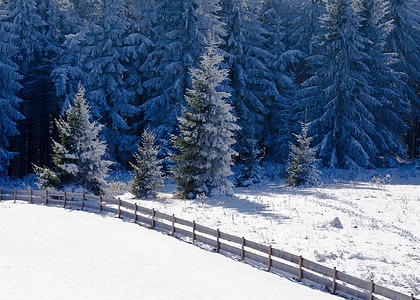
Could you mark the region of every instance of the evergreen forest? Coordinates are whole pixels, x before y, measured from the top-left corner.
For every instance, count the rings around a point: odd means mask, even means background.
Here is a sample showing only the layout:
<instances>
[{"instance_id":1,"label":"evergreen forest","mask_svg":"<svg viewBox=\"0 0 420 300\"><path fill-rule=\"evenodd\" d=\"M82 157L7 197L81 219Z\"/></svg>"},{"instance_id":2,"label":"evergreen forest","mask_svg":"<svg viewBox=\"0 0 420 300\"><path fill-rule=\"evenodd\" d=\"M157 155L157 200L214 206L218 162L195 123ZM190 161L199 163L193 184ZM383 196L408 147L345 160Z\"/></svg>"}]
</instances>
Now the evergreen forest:
<instances>
[{"instance_id":1,"label":"evergreen forest","mask_svg":"<svg viewBox=\"0 0 420 300\"><path fill-rule=\"evenodd\" d=\"M101 124L100 138L107 146L107 157L116 167L131 168L144 131L150 125L160 151L158 159L166 161L163 170L171 163L164 159L176 151L173 137L180 134L179 121L192 96L191 92L202 87L190 72L199 67L207 46L206 42L209 34L217 37L220 68L226 71L226 79L217 86L217 92L230 96L225 98L235 121L235 143L229 140L236 163L246 157L251 146L257 155L256 160L284 163L288 162L290 145L301 131L301 122L306 121L305 133L310 139L319 167L346 169L394 167L406 159L418 157L420 145L420 7L418 0L0 0L0 176L21 177L34 172L34 166L52 167L53 146L61 134L56 125L77 96L79 85L83 85L92 120Z\"/></svg>"}]
</instances>

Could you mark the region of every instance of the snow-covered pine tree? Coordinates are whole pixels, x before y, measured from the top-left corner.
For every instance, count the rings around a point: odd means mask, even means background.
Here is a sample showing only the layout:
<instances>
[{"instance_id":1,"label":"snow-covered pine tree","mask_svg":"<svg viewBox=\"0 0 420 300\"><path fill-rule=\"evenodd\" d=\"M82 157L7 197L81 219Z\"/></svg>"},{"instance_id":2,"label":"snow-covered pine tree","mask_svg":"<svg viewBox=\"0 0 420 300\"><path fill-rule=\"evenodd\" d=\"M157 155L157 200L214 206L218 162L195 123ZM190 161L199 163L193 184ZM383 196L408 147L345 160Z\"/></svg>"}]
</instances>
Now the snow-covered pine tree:
<instances>
[{"instance_id":1,"label":"snow-covered pine tree","mask_svg":"<svg viewBox=\"0 0 420 300\"><path fill-rule=\"evenodd\" d=\"M16 124L20 134L10 139L10 150L20 153L19 159L12 161L12 166L11 170L13 176L22 176L32 171L32 163L36 162L44 151L41 141L45 135L44 126L40 126L40 122L32 122L35 119L39 120L45 116L45 112L39 109L39 102L44 101L45 97L38 97L44 89L43 82L44 77L41 73L44 55L44 51L48 44L45 34L46 23L42 20L37 7L37 2L34 0L12 0L1 4L3 12L2 17L3 21L14 25L6 29L10 33L15 35L18 40L16 44L18 48L14 61L19 67L19 72L22 76L21 84L22 88L18 96L22 101L20 105L20 111L25 118Z\"/></svg>"},{"instance_id":2,"label":"snow-covered pine tree","mask_svg":"<svg viewBox=\"0 0 420 300\"><path fill-rule=\"evenodd\" d=\"M223 2L223 11L226 22L229 29L227 39L227 44L223 47L228 54L227 59L229 64L231 84L233 91L231 100L238 118L238 123L246 133L252 129L255 133L260 147L266 147L267 129L268 124L266 123L269 112L266 102L273 101L272 95L267 95L277 91L271 80L274 76L270 71L267 65L267 61L273 58L270 52L265 50L264 47L267 42L268 33L261 22L259 14L259 8L262 2L258 0L231 0ZM238 151L242 152L241 139L237 147Z\"/></svg>"},{"instance_id":3,"label":"snow-covered pine tree","mask_svg":"<svg viewBox=\"0 0 420 300\"><path fill-rule=\"evenodd\" d=\"M182 0L156 0L154 6L150 9L151 23L151 28L150 33L153 44L152 48L140 70L144 79L144 85L145 92L143 101L140 107L144 113L143 123L151 125L154 129L158 141L163 153L169 153L172 145L169 141L170 135L175 133L177 126L176 117L180 115L181 107L186 86L187 78L187 70L186 65L191 65L191 58L185 52L186 39L188 38L184 19L186 15L183 8L184 4Z\"/></svg>"},{"instance_id":4,"label":"snow-covered pine tree","mask_svg":"<svg viewBox=\"0 0 420 300\"><path fill-rule=\"evenodd\" d=\"M267 147L265 155L270 160L282 162L287 160L288 147L289 143L292 139L292 132L295 131L295 121L293 124L293 103L295 102L294 95L297 88L297 84L296 79L298 70L304 55L302 51L291 48L289 44L286 48L286 37L287 31L283 23L286 17L285 8L286 5L283 0L265 0L261 10L263 26L268 34L266 42L263 48L272 54L265 60L267 66L273 74L268 77L273 82L263 97L271 100L266 104L269 111L267 118L267 133L266 144L271 146Z\"/></svg>"},{"instance_id":5,"label":"snow-covered pine tree","mask_svg":"<svg viewBox=\"0 0 420 300\"><path fill-rule=\"evenodd\" d=\"M18 53L18 48L16 45L18 42L18 38L10 28L15 25L3 19L5 14L3 10L4 8L3 4L0 4L0 176L6 175L10 159L12 159L15 153L8 150L9 142L8 138L11 136L18 135L19 133L16 127L16 121L22 119L23 117L18 111L18 106L21 101L17 96L21 87L19 83L21 76L18 72L18 66L14 61Z\"/></svg>"},{"instance_id":6,"label":"snow-covered pine tree","mask_svg":"<svg viewBox=\"0 0 420 300\"><path fill-rule=\"evenodd\" d=\"M240 128L234 123L236 119L231 113L232 107L224 100L231 95L227 93L218 91L222 82L226 79L228 71L219 67L224 58L218 52L219 39L212 34L209 39L206 53L202 57L199 68L191 68L192 84L193 88L189 90L186 99L188 107L184 108L182 116L178 118L180 135L173 137L174 146L180 153L173 156L176 166L173 171L174 177L177 183L180 196L193 199L199 195L221 195L232 194L232 183L226 178L231 174L232 156L238 154L230 147L235 143L234 132Z\"/></svg>"},{"instance_id":7,"label":"snow-covered pine tree","mask_svg":"<svg viewBox=\"0 0 420 300\"><path fill-rule=\"evenodd\" d=\"M133 179L131 190L134 195L138 198L143 198L149 196L156 197L156 191L163 186L163 174L161 170L161 161L157 158L160 150L156 143L156 138L152 130L149 125L142 134L141 143L135 155L135 164L130 163L134 170L132 175Z\"/></svg>"},{"instance_id":8,"label":"snow-covered pine tree","mask_svg":"<svg viewBox=\"0 0 420 300\"><path fill-rule=\"evenodd\" d=\"M60 92L73 94L74 87L78 80L84 82L87 98L92 110L92 114L100 123L105 125L102 133L106 138L110 152L113 158L122 163L127 163L137 149L138 137L132 125L134 119L139 117L140 111L137 101L142 91L139 70L129 66L137 64L136 60L141 60L140 54L143 41L147 39L142 36L134 26L135 22L129 18L128 10L123 0L103 0L101 4L97 22L88 24L78 33L74 35L69 35L66 44L68 48L67 62L63 62L72 66L71 68L60 68L54 73L60 85ZM63 80L68 85L73 87L62 87Z\"/></svg>"},{"instance_id":9,"label":"snow-covered pine tree","mask_svg":"<svg viewBox=\"0 0 420 300\"><path fill-rule=\"evenodd\" d=\"M301 126L301 134L294 134L296 138L297 145L291 142L290 145L290 157L287 169L286 174L285 182L290 186L296 186L304 184L314 184L319 178L319 172L316 167L317 160L315 156L316 149L311 148L312 137L308 136L308 123L304 122L300 122Z\"/></svg>"},{"instance_id":10,"label":"snow-covered pine tree","mask_svg":"<svg viewBox=\"0 0 420 300\"><path fill-rule=\"evenodd\" d=\"M420 6L417 0L390 0L390 17L393 22L394 27L390 34L387 46L393 52L398 54L397 61L392 68L403 75L402 84L397 87L405 97L409 99L410 104L413 108L411 110L412 115L410 119L410 133L407 137L408 145L409 157L416 157L416 149L420 144L418 125L420 121L420 17Z\"/></svg>"},{"instance_id":11,"label":"snow-covered pine tree","mask_svg":"<svg viewBox=\"0 0 420 300\"><path fill-rule=\"evenodd\" d=\"M144 85L145 93L141 107L144 112L143 124L151 124L155 131L157 139L162 148L161 152L164 156L172 151L173 144L169 142L169 137L177 132L177 118L181 113L181 108L185 103L183 98L186 90L190 85L187 71L198 63L205 45L204 40L209 28L215 28L215 35L222 36L227 35L217 15L220 9L219 0L155 0L153 9L149 9L152 23L151 35L153 46L145 62L141 67L141 71L144 78Z\"/></svg>"},{"instance_id":12,"label":"snow-covered pine tree","mask_svg":"<svg viewBox=\"0 0 420 300\"><path fill-rule=\"evenodd\" d=\"M43 188L52 187L60 188L69 184L80 185L96 194L102 193L105 182L105 179L108 175L109 168L112 163L104 158L106 151L106 144L98 139L99 133L103 126L95 122L89 121L90 117L89 106L87 105L83 87L79 83L79 88L74 100L74 104L69 106L65 114L65 119L62 118L57 121L57 125L60 137L60 142L54 142L53 149L53 161L55 166L53 171L47 168L36 167L36 171L39 176L39 180L40 184Z\"/></svg>"},{"instance_id":13,"label":"snow-covered pine tree","mask_svg":"<svg viewBox=\"0 0 420 300\"><path fill-rule=\"evenodd\" d=\"M382 165L381 156L394 154L381 152L382 150L387 148L383 132L376 125L383 121L375 116L374 112L381 107L381 103L372 95L374 91L369 81L369 70L366 63L369 59L364 46L368 41L360 31L362 18L361 13L361 3L357 0L333 0L327 3L327 11L321 22L327 34L319 36L322 54L309 57L308 60L312 66L312 76L304 82L303 87L298 93L301 112L307 107L310 122L308 130L309 134L314 137L314 143L318 147L323 166L332 168L336 167L345 168L371 168Z\"/></svg>"},{"instance_id":14,"label":"snow-covered pine tree","mask_svg":"<svg viewBox=\"0 0 420 300\"><path fill-rule=\"evenodd\" d=\"M282 35L273 10L268 2L259 0L225 0L223 4L223 15L229 29L226 44L221 46L226 52L227 64L230 71L231 86L233 90L231 100L238 118L238 123L244 131L254 130L259 147L264 150L263 155L269 159L286 159L281 148L288 144L284 140L288 126L284 111L287 106L287 100L284 91L288 89L286 81L287 75L279 68L275 64L284 49L281 41ZM247 139L238 139L237 152L243 152L242 148L247 146L241 143Z\"/></svg>"},{"instance_id":15,"label":"snow-covered pine tree","mask_svg":"<svg viewBox=\"0 0 420 300\"><path fill-rule=\"evenodd\" d=\"M236 176L236 180L235 185L238 187L247 187L253 184L261 182L261 177L259 173L260 169L261 169L259 163L261 159L259 156L261 152L257 147L258 147L257 141L253 135L249 136L242 144L242 151L240 154L240 168L239 172Z\"/></svg>"},{"instance_id":16,"label":"snow-covered pine tree","mask_svg":"<svg viewBox=\"0 0 420 300\"><path fill-rule=\"evenodd\" d=\"M407 95L403 92L405 83L402 80L402 76L398 72L394 71L397 54L392 52L386 53L390 50L386 48L387 41L394 27L393 23L390 19L390 0L362 0L363 8L361 12L363 19L361 25L361 32L366 37L365 50L369 58L366 63L369 70L369 83L373 90L372 96L376 98L382 105L373 112L377 120L383 120L380 122L375 122L376 130L382 134L382 138L387 141L384 143L378 143L378 147L382 155L383 166L393 166L397 163L394 156L405 157L405 151L402 145L397 140L401 141L408 128L404 121L410 119L410 104Z\"/></svg>"}]
</instances>

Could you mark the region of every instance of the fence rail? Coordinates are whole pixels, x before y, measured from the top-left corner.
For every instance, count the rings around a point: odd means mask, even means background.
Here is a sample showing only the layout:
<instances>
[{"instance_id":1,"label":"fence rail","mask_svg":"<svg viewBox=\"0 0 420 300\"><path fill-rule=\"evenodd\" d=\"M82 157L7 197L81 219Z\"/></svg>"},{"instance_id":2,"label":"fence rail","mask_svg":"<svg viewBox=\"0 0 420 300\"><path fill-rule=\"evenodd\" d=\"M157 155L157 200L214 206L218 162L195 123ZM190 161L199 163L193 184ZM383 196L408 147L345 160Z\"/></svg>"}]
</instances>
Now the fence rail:
<instances>
[{"instance_id":1,"label":"fence rail","mask_svg":"<svg viewBox=\"0 0 420 300\"><path fill-rule=\"evenodd\" d=\"M0 201L25 201L30 203L73 208L96 210L114 214L118 217L153 228L158 228L169 233L192 238L192 243L199 242L211 246L216 252L224 251L237 256L265 265L268 271L275 270L290 274L299 281L304 280L320 285L334 294L341 293L350 296L368 300L379 299L378 296L395 300L420 300L412 294L409 296L376 284L372 281L363 280L339 271L334 268L327 267L307 259L293 254L226 233L186 220L118 199L113 199L89 194L44 190L32 190L0 189Z\"/></svg>"}]
</instances>

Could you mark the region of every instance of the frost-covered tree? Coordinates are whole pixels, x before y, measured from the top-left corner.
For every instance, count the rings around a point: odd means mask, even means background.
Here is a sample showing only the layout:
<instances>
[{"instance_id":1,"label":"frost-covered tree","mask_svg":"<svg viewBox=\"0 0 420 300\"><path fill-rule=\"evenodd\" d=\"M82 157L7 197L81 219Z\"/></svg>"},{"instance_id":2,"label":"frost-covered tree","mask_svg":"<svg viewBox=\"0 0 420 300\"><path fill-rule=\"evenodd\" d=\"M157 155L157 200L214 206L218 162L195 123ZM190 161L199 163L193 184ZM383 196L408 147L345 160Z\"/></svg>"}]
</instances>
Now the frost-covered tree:
<instances>
[{"instance_id":1,"label":"frost-covered tree","mask_svg":"<svg viewBox=\"0 0 420 300\"><path fill-rule=\"evenodd\" d=\"M417 86L417 90L420 80L420 22L419 18L420 12L420 6L418 2L414 0L390 0L390 15L391 19L394 23L394 27L391 33L389 42L392 50L398 54L399 64L398 69L408 75L407 81L413 89Z\"/></svg>"},{"instance_id":2,"label":"frost-covered tree","mask_svg":"<svg viewBox=\"0 0 420 300\"><path fill-rule=\"evenodd\" d=\"M410 157L416 157L416 145L420 146L419 138L419 134L417 125L420 119L420 21L419 17L420 13L420 6L417 0L390 0L390 17L393 22L394 27L390 34L387 46L393 52L397 54L397 61L392 68L403 75L402 84L397 87L405 97L409 99L410 104L413 108L411 111L412 115L410 119L410 134L407 138Z\"/></svg>"},{"instance_id":3,"label":"frost-covered tree","mask_svg":"<svg viewBox=\"0 0 420 300\"><path fill-rule=\"evenodd\" d=\"M319 35L322 31L320 19L325 12L325 3L320 0L309 0L297 1L289 0L281 1L277 1L277 9L281 9L282 23L286 28L287 34L286 39L288 48L302 51L308 55L314 55L317 51L318 44L316 40Z\"/></svg>"},{"instance_id":4,"label":"frost-covered tree","mask_svg":"<svg viewBox=\"0 0 420 300\"><path fill-rule=\"evenodd\" d=\"M76 81L81 80L85 84L87 98L92 109L92 115L105 125L103 133L108 143L109 149L113 157L120 162L127 162L135 151L138 140L135 130L132 126L132 120L139 116L140 111L137 100L142 90L139 70L131 67L138 60L142 59L140 54L143 43L147 39L135 29L133 20L129 18L127 8L122 0L103 0L99 12L98 21L87 25L77 34L68 36L66 43L68 50L64 63L72 67L61 66L55 73L58 82L60 86L58 91L72 95Z\"/></svg>"},{"instance_id":5,"label":"frost-covered tree","mask_svg":"<svg viewBox=\"0 0 420 300\"><path fill-rule=\"evenodd\" d=\"M19 162L16 166L12 160L12 175L15 175L15 169L27 172L30 170L30 155L35 156L33 145L38 136L34 132L40 127L31 126L32 117L36 115L31 108L34 104L34 99L31 93L38 90L32 90L32 83L37 79L36 76L38 63L42 57L43 51L46 45L46 37L41 33L46 24L45 24L39 14L36 6L37 4L35 0L11 0L1 4L2 16L2 23L11 25L4 27L8 34L12 34L17 38L16 43L17 48L13 60L19 67L18 71L22 76L20 83L22 87L19 92L18 97L22 100L19 109L21 114L25 117L19 122L17 122L17 128L20 134L10 138L10 148L13 152L20 153Z\"/></svg>"},{"instance_id":6,"label":"frost-covered tree","mask_svg":"<svg viewBox=\"0 0 420 300\"><path fill-rule=\"evenodd\" d=\"M240 154L240 162L239 160L240 167L239 172L236 176L236 180L235 185L238 187L246 187L261 181L261 177L259 173L261 169L259 163L261 159L259 156L261 152L258 148L257 140L252 136L247 138L243 143L242 151Z\"/></svg>"},{"instance_id":7,"label":"frost-covered tree","mask_svg":"<svg viewBox=\"0 0 420 300\"><path fill-rule=\"evenodd\" d=\"M67 20L66 14L62 8L62 1L54 0L30 0L26 1L12 0L2 5L7 12L3 15L7 21L15 25L10 29L18 38L18 54L15 60L23 77L21 81L22 87L19 96L22 100L20 111L26 118L18 123L18 130L22 133L11 140L11 148L15 151L20 153L19 158L12 162L11 172L12 176L22 176L32 171L32 164L48 164L51 160L51 150L50 145L53 133L52 131L54 119L58 114L60 104L55 94L55 90L51 76L51 72L57 62L60 45L66 33Z\"/></svg>"},{"instance_id":8,"label":"frost-covered tree","mask_svg":"<svg viewBox=\"0 0 420 300\"><path fill-rule=\"evenodd\" d=\"M18 55L16 61L20 67L22 72L27 72L29 68L30 63L36 59L36 55L42 52L46 44L46 37L42 34L43 29L46 25L39 14L37 7L37 2L34 0L11 0L1 4L3 14L2 17L3 22L12 23L14 25L6 29L7 30L18 37L19 41Z\"/></svg>"},{"instance_id":9,"label":"frost-covered tree","mask_svg":"<svg viewBox=\"0 0 420 300\"><path fill-rule=\"evenodd\" d=\"M274 9L270 9L265 1L257 0L234 0L223 2L223 13L228 29L228 33L226 45L221 47L227 52L227 62L230 72L231 86L233 90L231 102L239 119L238 123L244 131L254 130L259 145L264 151L264 155L270 159L277 158L281 159L282 153L281 149L284 145L282 129L289 127L283 117L282 111L286 106L282 88L286 87L284 71L274 66L277 59L284 49L281 40L282 36L275 16ZM242 142L246 139L239 139L238 151L242 153Z\"/></svg>"},{"instance_id":10,"label":"frost-covered tree","mask_svg":"<svg viewBox=\"0 0 420 300\"><path fill-rule=\"evenodd\" d=\"M149 126L143 131L141 139L141 143L135 155L135 164L131 164L134 170L132 175L133 179L131 190L134 195L138 198L141 198L149 196L156 196L156 191L163 186L163 174L161 170L161 161L157 158L160 150L156 143L156 139L154 133Z\"/></svg>"},{"instance_id":11,"label":"frost-covered tree","mask_svg":"<svg viewBox=\"0 0 420 300\"><path fill-rule=\"evenodd\" d=\"M188 70L197 64L204 48L204 37L208 31L214 28L216 35L221 36L225 35L222 23L218 18L217 14L220 9L219 0L154 0L154 8L148 8L148 15L152 24L150 33L153 43L153 47L141 68L144 79L144 85L145 93L141 107L144 112L143 124L150 124L155 130L157 139L162 148L162 154L166 155L171 151L172 145L169 141L169 135L177 133L177 122L176 118L180 115L186 89L191 85L188 76Z\"/></svg>"},{"instance_id":12,"label":"frost-covered tree","mask_svg":"<svg viewBox=\"0 0 420 300\"><path fill-rule=\"evenodd\" d=\"M381 133L386 142L378 145L380 152L386 154L393 153L402 157L406 155L402 145L397 141L402 139L402 135L406 132L407 128L405 121L410 119L410 104L407 95L403 92L405 84L400 73L394 71L397 54L392 52L387 52L387 41L394 27L393 23L390 19L390 0L363 0L361 14L363 18L360 29L366 40L364 52L368 55L369 59L366 62L369 72L369 83L373 90L372 96L376 98L382 105L373 111L376 118L382 122L375 122L376 130ZM383 166L390 166L395 165L394 157L387 155L383 155Z\"/></svg>"},{"instance_id":13,"label":"frost-covered tree","mask_svg":"<svg viewBox=\"0 0 420 300\"><path fill-rule=\"evenodd\" d=\"M18 97L19 90L21 89L21 85L19 83L21 76L18 72L18 66L14 61L18 52L18 48L16 44L18 43L18 37L14 34L12 29L13 23L8 22L3 19L4 13L2 4L0 4L0 177L6 173L9 162L15 154L9 150L9 137L20 134L19 133L16 127L16 121L22 119L23 117L18 111L18 106L21 101Z\"/></svg>"},{"instance_id":14,"label":"frost-covered tree","mask_svg":"<svg viewBox=\"0 0 420 300\"><path fill-rule=\"evenodd\" d=\"M106 144L99 139L99 133L103 126L95 122L90 122L90 117L89 106L87 105L83 87L80 84L78 91L74 99L74 104L69 106L65 113L65 117L57 121L57 125L59 133L60 142L54 142L53 149L53 161L55 165L54 170L40 167L36 167L36 171L39 176L40 185L44 188L51 187L60 188L68 184L81 185L96 194L101 193L105 183L105 179L108 175L109 168L112 163L104 158L106 151Z\"/></svg>"},{"instance_id":15,"label":"frost-covered tree","mask_svg":"<svg viewBox=\"0 0 420 300\"><path fill-rule=\"evenodd\" d=\"M97 20L100 8L101 0L69 0L67 1L71 4L71 8L77 15L81 20L88 23L93 22Z\"/></svg>"},{"instance_id":16,"label":"frost-covered tree","mask_svg":"<svg viewBox=\"0 0 420 300\"><path fill-rule=\"evenodd\" d=\"M327 3L327 11L321 20L326 34L319 37L322 54L309 57L308 60L312 67L312 76L304 82L303 87L298 93L300 110L308 109L308 119L312 121L309 126L308 133L314 137L314 142L319 150L319 156L322 160L321 164L326 167L355 168L372 168L376 166L382 166L385 161L390 161L395 153L386 145L388 132L383 131L380 125L383 121L375 115L375 111L381 108L382 103L373 96L374 91L369 81L369 69L366 62L370 59L364 45L369 41L361 32L361 23L363 19L361 15L362 4L358 1L340 0L334 0ZM384 161L382 156L388 156Z\"/></svg>"},{"instance_id":17,"label":"frost-covered tree","mask_svg":"<svg viewBox=\"0 0 420 300\"><path fill-rule=\"evenodd\" d=\"M218 53L217 47L220 42L213 35L208 43L207 51L202 57L199 68L191 68L192 88L188 92L186 99L188 106L183 109L182 116L178 118L180 134L173 137L175 148L180 152L173 156L176 166L173 171L174 177L177 183L180 196L188 198L194 198L201 194L208 195L217 195L232 194L232 183L226 178L231 174L232 156L237 154L231 147L235 142L234 132L240 128L234 123L236 119L231 112L232 108L225 99L229 97L228 93L219 91L220 86L227 76L227 70L218 67L224 58Z\"/></svg>"},{"instance_id":18,"label":"frost-covered tree","mask_svg":"<svg viewBox=\"0 0 420 300\"><path fill-rule=\"evenodd\" d=\"M311 148L312 137L308 136L308 123L304 122L300 122L301 124L301 134L294 134L296 138L297 145L291 142L290 145L290 156L287 169L286 174L285 182L290 186L298 186L304 184L314 184L319 178L319 172L316 167L317 160L315 156L316 149Z\"/></svg>"},{"instance_id":19,"label":"frost-covered tree","mask_svg":"<svg viewBox=\"0 0 420 300\"><path fill-rule=\"evenodd\" d=\"M285 14L285 3L281 0L265 0L261 11L263 24L269 34L263 48L271 53L271 57L265 61L272 73L269 77L272 83L269 90L264 97L270 99L267 104L269 112L267 118L267 132L266 145L272 145L267 147L265 155L269 160L282 161L287 160L288 145L292 138L292 133L295 128L293 121L293 104L295 101L294 95L298 84L297 79L301 67L304 54L299 50L292 48L286 43L287 31L284 25ZM271 98L266 96L271 94Z\"/></svg>"}]
</instances>

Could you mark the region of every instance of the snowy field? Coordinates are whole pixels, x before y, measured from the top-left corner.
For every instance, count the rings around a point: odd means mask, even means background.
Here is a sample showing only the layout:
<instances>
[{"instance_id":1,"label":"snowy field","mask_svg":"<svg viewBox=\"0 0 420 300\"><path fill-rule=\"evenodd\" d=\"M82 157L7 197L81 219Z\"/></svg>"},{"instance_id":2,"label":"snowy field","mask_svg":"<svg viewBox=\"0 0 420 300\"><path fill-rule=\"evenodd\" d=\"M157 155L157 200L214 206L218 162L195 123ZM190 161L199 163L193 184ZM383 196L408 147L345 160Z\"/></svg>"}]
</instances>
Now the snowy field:
<instances>
[{"instance_id":1,"label":"snowy field","mask_svg":"<svg viewBox=\"0 0 420 300\"><path fill-rule=\"evenodd\" d=\"M167 184L157 199L134 199L128 191L130 177L128 173L114 174L110 184L113 193L120 196L123 200L129 201L189 220L194 220L200 224L261 243L296 254L366 280L372 279L379 284L407 294L420 295L420 169L410 168L364 171L323 171L322 184L316 187L287 188L281 180L275 180L279 170L266 168L263 183L246 188L234 188L235 196L222 198L205 198L193 200L183 200L174 198L175 185ZM116 224L116 229L108 228L110 232L119 231L118 226L132 227L128 224L123 224L97 216L89 216L91 224L86 228L93 228L95 221ZM25 182L0 182L3 187L34 187L34 179L30 177ZM129 261L130 257L137 258L141 253L131 249L119 254ZM85 249L84 252L99 253L104 247L97 247L89 243L93 250ZM337 216L344 228L336 228L330 224ZM104 256L96 257L98 268L103 268L101 262L109 260ZM62 212L51 208L45 212L55 218L54 214ZM130 229L124 234L128 237L132 234L136 236ZM56 226L56 219L50 219L50 225ZM140 251L137 240L131 242ZM70 232L71 240L79 236ZM212 253L205 253L204 257L212 257ZM114 241L103 236L103 241ZM76 215L77 211L65 214ZM111 251L119 252L117 247ZM76 281L81 280L74 274ZM25 219L21 215L19 222ZM65 251L61 251L62 255L67 255ZM112 276L114 282L119 280ZM171 240L174 245L180 244ZM0 285L4 281L0 277ZM164 248L172 247L167 244Z\"/></svg>"},{"instance_id":2,"label":"snowy field","mask_svg":"<svg viewBox=\"0 0 420 300\"><path fill-rule=\"evenodd\" d=\"M166 186L165 191L159 194L159 199L137 200L127 193L120 198L169 214L173 214L184 219L193 220L200 224L261 243L299 255L345 272L363 279L370 280L406 294L420 295L420 171L413 169L396 169L390 170L350 172L341 171L324 174L325 183L319 187L299 188L286 188L282 182L269 181L246 188L235 188L235 197L188 200L173 199L174 185ZM330 224L338 216L343 228L336 228Z\"/></svg>"},{"instance_id":3,"label":"snowy field","mask_svg":"<svg viewBox=\"0 0 420 300\"><path fill-rule=\"evenodd\" d=\"M118 219L97 214L27 204L23 203L0 202L0 239L1 243L0 260L0 300L21 299L205 299L291 299L337 299L337 297L310 288L281 277L235 261L225 256L209 252L158 232Z\"/></svg>"}]
</instances>

